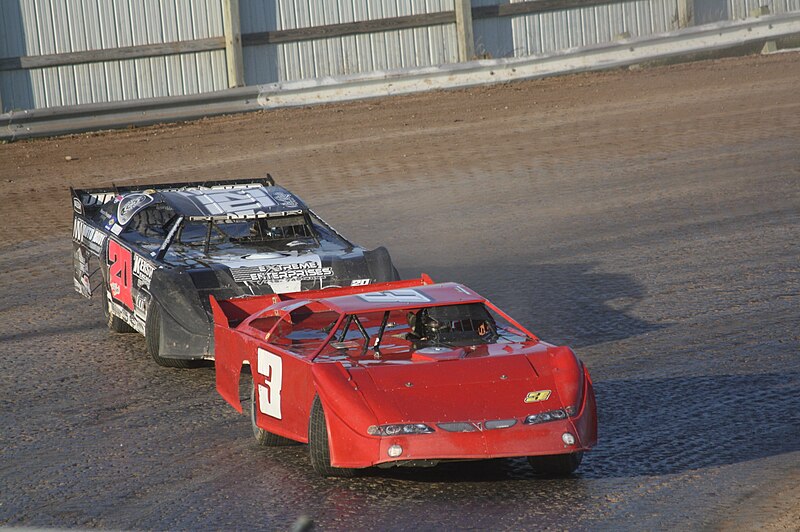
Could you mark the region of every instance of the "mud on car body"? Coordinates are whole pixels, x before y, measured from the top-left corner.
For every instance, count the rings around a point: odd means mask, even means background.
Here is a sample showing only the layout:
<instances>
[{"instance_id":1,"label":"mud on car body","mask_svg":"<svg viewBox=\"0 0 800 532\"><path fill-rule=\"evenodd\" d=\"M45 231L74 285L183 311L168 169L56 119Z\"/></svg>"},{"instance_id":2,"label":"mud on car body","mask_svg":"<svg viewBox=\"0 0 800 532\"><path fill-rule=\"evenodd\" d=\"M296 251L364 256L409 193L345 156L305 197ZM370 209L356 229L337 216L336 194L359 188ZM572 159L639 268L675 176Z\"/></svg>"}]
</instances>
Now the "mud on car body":
<instances>
[{"instance_id":1,"label":"mud on car body","mask_svg":"<svg viewBox=\"0 0 800 532\"><path fill-rule=\"evenodd\" d=\"M100 291L109 328L118 332L139 332L145 336L148 350L158 364L173 367L190 367L214 357L209 294L219 299L366 284L399 278L385 247L368 250L350 243L312 211L295 195L268 178L229 182L199 182L92 189L72 189L74 289L87 298Z\"/></svg>"}]
</instances>

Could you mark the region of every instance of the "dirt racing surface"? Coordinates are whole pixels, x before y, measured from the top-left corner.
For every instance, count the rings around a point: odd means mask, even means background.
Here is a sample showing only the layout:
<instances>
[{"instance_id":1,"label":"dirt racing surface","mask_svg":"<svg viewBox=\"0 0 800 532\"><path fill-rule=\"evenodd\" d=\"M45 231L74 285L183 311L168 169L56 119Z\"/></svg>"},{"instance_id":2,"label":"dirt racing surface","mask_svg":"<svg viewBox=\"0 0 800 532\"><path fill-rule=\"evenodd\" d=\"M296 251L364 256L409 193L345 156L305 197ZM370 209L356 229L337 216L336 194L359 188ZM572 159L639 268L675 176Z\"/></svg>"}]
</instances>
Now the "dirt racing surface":
<instances>
[{"instance_id":1,"label":"dirt racing surface","mask_svg":"<svg viewBox=\"0 0 800 532\"><path fill-rule=\"evenodd\" d=\"M289 529L303 515L321 529L796 529L800 511L800 53L789 53L640 70L581 75L493 87L212 119L193 123L0 145L0 525L108 529ZM387 244L402 275L464 282L495 302L544 339L573 346L591 371L597 392L601 441L572 478L555 480L534 477L524 460L454 463L428 469L371 470L353 480L320 479L312 472L305 447L259 448L248 424L215 393L213 368L174 370L158 367L148 358L142 336L114 334L105 327L98 298L88 302L73 292L71 276L71 207L67 187L261 176L267 172L302 197L337 229L366 247Z\"/></svg>"}]
</instances>

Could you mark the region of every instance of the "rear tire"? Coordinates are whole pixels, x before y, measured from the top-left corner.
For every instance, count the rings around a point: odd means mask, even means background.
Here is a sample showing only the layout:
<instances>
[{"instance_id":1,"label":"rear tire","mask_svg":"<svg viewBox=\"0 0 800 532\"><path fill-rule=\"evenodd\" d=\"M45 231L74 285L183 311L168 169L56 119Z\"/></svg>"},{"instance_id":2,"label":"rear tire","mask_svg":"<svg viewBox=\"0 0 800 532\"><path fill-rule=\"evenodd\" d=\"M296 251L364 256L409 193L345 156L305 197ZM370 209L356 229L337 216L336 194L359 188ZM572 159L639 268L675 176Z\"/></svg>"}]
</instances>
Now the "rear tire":
<instances>
[{"instance_id":1,"label":"rear tire","mask_svg":"<svg viewBox=\"0 0 800 532\"><path fill-rule=\"evenodd\" d=\"M145 330L145 338L148 352L157 364L164 367L181 368L195 368L201 366L203 362L202 360L166 358L161 356L160 341L161 319L161 314L160 305L154 300L152 300L148 309Z\"/></svg>"},{"instance_id":2,"label":"rear tire","mask_svg":"<svg viewBox=\"0 0 800 532\"><path fill-rule=\"evenodd\" d=\"M554 477L562 477L570 475L578 468L582 461L584 453L582 451L573 453L565 454L542 456L529 456L528 461L532 468L538 473Z\"/></svg>"},{"instance_id":3,"label":"rear tire","mask_svg":"<svg viewBox=\"0 0 800 532\"><path fill-rule=\"evenodd\" d=\"M322 476L329 477L352 478L355 474L356 469L332 467L330 459L330 453L326 419L322 405L319 396L315 396L311 411L309 427L309 451L311 464L315 472Z\"/></svg>"},{"instance_id":4,"label":"rear tire","mask_svg":"<svg viewBox=\"0 0 800 532\"><path fill-rule=\"evenodd\" d=\"M250 416L253 433L255 438L259 445L270 447L277 447L294 445L298 442L272 433L257 426L256 423L256 408L257 410L255 383L255 378L251 379L250 404Z\"/></svg>"},{"instance_id":5,"label":"rear tire","mask_svg":"<svg viewBox=\"0 0 800 532\"><path fill-rule=\"evenodd\" d=\"M136 331L133 328L121 319L111 313L110 307L111 303L105 293L104 294L102 308L106 323L109 329L118 333L131 333Z\"/></svg>"}]
</instances>

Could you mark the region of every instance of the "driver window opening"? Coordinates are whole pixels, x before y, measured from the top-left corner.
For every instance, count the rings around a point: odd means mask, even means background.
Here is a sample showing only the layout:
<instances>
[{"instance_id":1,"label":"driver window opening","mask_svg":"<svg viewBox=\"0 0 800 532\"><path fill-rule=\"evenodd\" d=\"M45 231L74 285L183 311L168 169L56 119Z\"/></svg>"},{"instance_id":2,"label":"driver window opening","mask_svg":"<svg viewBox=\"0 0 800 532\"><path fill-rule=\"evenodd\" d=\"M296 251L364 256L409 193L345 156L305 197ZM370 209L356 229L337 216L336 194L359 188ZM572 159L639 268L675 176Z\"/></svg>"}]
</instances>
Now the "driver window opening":
<instances>
[{"instance_id":1,"label":"driver window opening","mask_svg":"<svg viewBox=\"0 0 800 532\"><path fill-rule=\"evenodd\" d=\"M120 235L121 238L129 242L141 245L160 245L168 234L170 225L175 218L175 211L165 204L155 204L136 213Z\"/></svg>"}]
</instances>

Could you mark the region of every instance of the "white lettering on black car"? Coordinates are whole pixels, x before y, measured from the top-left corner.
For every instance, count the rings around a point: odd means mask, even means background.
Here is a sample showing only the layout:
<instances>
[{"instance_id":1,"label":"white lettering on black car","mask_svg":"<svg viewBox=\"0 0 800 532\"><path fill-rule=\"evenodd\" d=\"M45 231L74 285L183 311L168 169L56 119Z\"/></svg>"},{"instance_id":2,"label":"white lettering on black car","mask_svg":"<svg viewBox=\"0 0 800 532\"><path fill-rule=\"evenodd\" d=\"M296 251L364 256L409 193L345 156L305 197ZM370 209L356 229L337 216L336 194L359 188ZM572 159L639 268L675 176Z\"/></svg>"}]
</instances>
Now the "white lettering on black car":
<instances>
[{"instance_id":1,"label":"white lettering on black car","mask_svg":"<svg viewBox=\"0 0 800 532\"><path fill-rule=\"evenodd\" d=\"M234 280L240 283L254 283L258 285L291 281L300 281L326 279L334 274L332 267L323 267L316 260L299 263L275 264L236 268L231 270Z\"/></svg>"},{"instance_id":2,"label":"white lettering on black car","mask_svg":"<svg viewBox=\"0 0 800 532\"><path fill-rule=\"evenodd\" d=\"M283 206L287 208L297 208L299 205L296 199L291 195L285 192L279 192L281 191L273 193L273 198L277 201Z\"/></svg>"},{"instance_id":3,"label":"white lettering on black car","mask_svg":"<svg viewBox=\"0 0 800 532\"><path fill-rule=\"evenodd\" d=\"M84 246L74 245L73 261L74 277L74 286L76 291L87 298L91 297L90 271L89 268L90 253Z\"/></svg>"},{"instance_id":4,"label":"white lettering on black car","mask_svg":"<svg viewBox=\"0 0 800 532\"><path fill-rule=\"evenodd\" d=\"M75 218L73 229L73 240L88 247L95 255L98 255L106 236L103 232L89 225L79 218Z\"/></svg>"},{"instance_id":5,"label":"white lettering on black car","mask_svg":"<svg viewBox=\"0 0 800 532\"><path fill-rule=\"evenodd\" d=\"M258 212L262 212L276 205L275 201L261 188L248 188L240 190L218 190L188 189L182 192L197 205L212 215L221 215L226 214L243 216L248 215L254 215Z\"/></svg>"},{"instance_id":6,"label":"white lettering on black car","mask_svg":"<svg viewBox=\"0 0 800 532\"><path fill-rule=\"evenodd\" d=\"M134 255L133 260L133 274L138 280L140 285L145 286L149 286L155 266L138 255Z\"/></svg>"},{"instance_id":7,"label":"white lettering on black car","mask_svg":"<svg viewBox=\"0 0 800 532\"><path fill-rule=\"evenodd\" d=\"M147 312L149 308L150 300L150 295L145 289L140 287L139 291L134 301L134 315L136 319L144 323L146 319Z\"/></svg>"},{"instance_id":8,"label":"white lettering on black car","mask_svg":"<svg viewBox=\"0 0 800 532\"><path fill-rule=\"evenodd\" d=\"M114 199L115 195L114 193L109 192L107 193L85 193L81 194L81 203L89 207L100 206Z\"/></svg>"}]
</instances>

